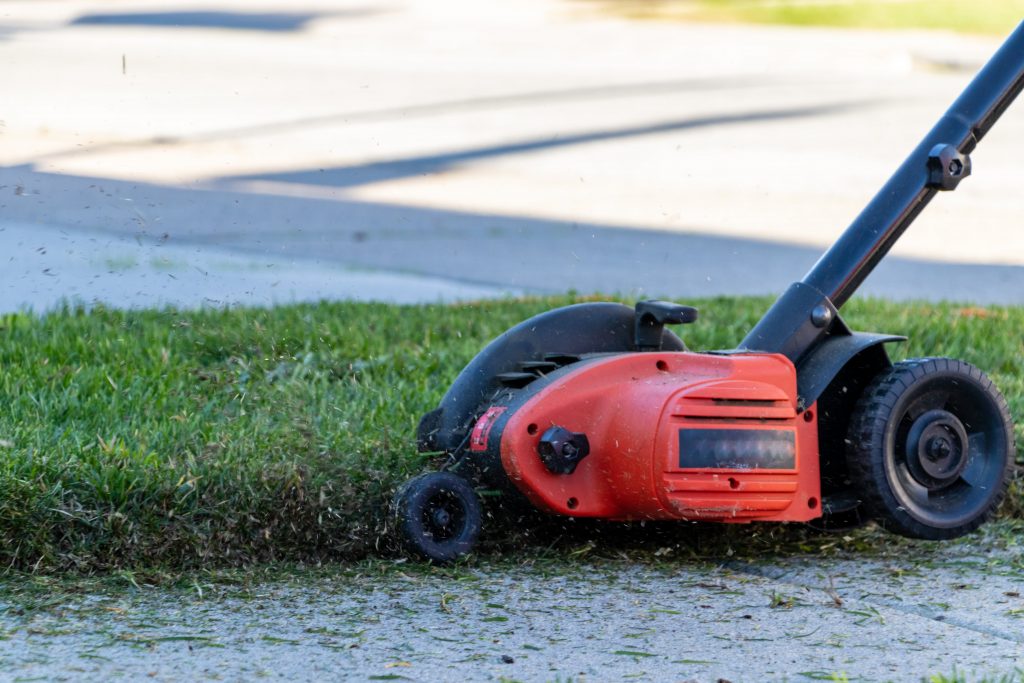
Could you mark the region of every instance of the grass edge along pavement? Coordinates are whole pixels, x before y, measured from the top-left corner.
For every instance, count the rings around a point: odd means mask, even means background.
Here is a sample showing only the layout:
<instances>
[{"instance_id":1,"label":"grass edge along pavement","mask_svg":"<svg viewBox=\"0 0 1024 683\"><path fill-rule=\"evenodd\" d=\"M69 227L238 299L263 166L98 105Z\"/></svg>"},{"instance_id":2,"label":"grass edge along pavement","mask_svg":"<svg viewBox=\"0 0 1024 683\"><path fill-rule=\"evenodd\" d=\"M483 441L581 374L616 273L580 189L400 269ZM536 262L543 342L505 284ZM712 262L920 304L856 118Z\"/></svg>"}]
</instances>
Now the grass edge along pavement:
<instances>
[{"instance_id":1,"label":"grass edge along pavement","mask_svg":"<svg viewBox=\"0 0 1024 683\"><path fill-rule=\"evenodd\" d=\"M19 314L0 316L0 543L0 566L22 571L107 570L129 567L193 568L284 561L352 560L391 551L386 507L398 483L436 464L414 450L414 430L420 415L433 408L457 373L489 339L532 314L584 299L571 296L424 306L342 303L303 304L270 309L121 311L70 307L42 316ZM1023 308L853 300L843 311L853 328L906 334L911 341L891 348L894 357L936 355L959 357L986 370L1007 397L1014 415L1024 415ZM766 298L722 298L696 301L703 318L683 331L691 349L733 347L770 304ZM551 543L561 526L531 534L499 522L489 526L491 544ZM1007 516L1022 517L1024 498L1016 485L1003 511ZM725 538L748 538L752 526L726 529ZM583 532L615 542L608 524ZM796 527L778 533L801 536Z\"/></svg>"},{"instance_id":2,"label":"grass edge along pavement","mask_svg":"<svg viewBox=\"0 0 1024 683\"><path fill-rule=\"evenodd\" d=\"M794 0L586 0L609 12L634 19L689 21L738 22L878 30L901 29L928 29L992 35L1006 35L1016 26L1024 12L1024 0L974 0L968 3L957 0L835 0L812 2Z\"/></svg>"}]
</instances>

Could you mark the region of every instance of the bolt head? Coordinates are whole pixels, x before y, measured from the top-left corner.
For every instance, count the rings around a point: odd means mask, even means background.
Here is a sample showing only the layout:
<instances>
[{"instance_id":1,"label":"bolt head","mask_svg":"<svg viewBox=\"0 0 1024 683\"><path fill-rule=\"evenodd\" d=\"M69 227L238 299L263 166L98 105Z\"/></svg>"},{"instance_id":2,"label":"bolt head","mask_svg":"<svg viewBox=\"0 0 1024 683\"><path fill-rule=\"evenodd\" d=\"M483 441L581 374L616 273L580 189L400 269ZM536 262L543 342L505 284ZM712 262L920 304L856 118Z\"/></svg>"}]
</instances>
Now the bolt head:
<instances>
[{"instance_id":1,"label":"bolt head","mask_svg":"<svg viewBox=\"0 0 1024 683\"><path fill-rule=\"evenodd\" d=\"M929 442L926 451L927 457L934 461L949 456L952 451L952 446L947 438L943 437L936 437Z\"/></svg>"},{"instance_id":2,"label":"bolt head","mask_svg":"<svg viewBox=\"0 0 1024 683\"><path fill-rule=\"evenodd\" d=\"M823 304L820 304L813 308L811 315L811 321L814 326L820 328L824 328L832 321L833 315L832 310Z\"/></svg>"}]
</instances>

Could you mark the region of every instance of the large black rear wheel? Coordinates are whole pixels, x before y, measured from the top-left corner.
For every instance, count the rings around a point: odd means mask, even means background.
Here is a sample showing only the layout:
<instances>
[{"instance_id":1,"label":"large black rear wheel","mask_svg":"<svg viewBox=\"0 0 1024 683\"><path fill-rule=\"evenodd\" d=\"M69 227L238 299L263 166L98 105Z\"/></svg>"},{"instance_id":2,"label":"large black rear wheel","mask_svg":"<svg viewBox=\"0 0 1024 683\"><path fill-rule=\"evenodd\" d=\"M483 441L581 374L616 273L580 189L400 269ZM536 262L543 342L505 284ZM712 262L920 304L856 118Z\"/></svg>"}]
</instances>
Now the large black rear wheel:
<instances>
[{"instance_id":1,"label":"large black rear wheel","mask_svg":"<svg viewBox=\"0 0 1024 683\"><path fill-rule=\"evenodd\" d=\"M415 477L403 485L396 496L394 508L396 513L398 529L404 547L414 555L440 563L450 562L472 551L476 543L481 527L482 514L480 504L474 489L466 479L450 472L432 472Z\"/></svg>"},{"instance_id":2,"label":"large black rear wheel","mask_svg":"<svg viewBox=\"0 0 1024 683\"><path fill-rule=\"evenodd\" d=\"M935 540L954 538L973 531L990 517L1006 495L1015 453L1012 423L1005 399L983 372L965 362L949 359L931 358L904 361L881 373L866 389L852 415L847 448L848 471L869 515L887 529L909 537Z\"/></svg>"}]
</instances>

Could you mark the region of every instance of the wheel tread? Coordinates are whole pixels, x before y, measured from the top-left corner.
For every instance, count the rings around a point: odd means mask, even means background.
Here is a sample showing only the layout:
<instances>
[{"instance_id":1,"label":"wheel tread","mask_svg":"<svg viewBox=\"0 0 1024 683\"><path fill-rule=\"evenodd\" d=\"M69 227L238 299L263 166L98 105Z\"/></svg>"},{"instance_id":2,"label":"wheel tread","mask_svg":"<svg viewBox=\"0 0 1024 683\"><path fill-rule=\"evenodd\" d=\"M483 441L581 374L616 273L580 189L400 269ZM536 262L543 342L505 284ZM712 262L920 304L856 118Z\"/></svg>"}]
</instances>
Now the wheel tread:
<instances>
[{"instance_id":1,"label":"wheel tread","mask_svg":"<svg viewBox=\"0 0 1024 683\"><path fill-rule=\"evenodd\" d=\"M451 562L472 551L480 531L482 517L480 504L471 484L460 476L443 471L423 474L408 481L397 491L393 505L396 525L402 545L411 554L439 563ZM464 519L462 527L455 537L443 540L435 539L422 528L421 517L424 504L428 498L442 492L455 498L463 508Z\"/></svg>"},{"instance_id":2,"label":"wheel tread","mask_svg":"<svg viewBox=\"0 0 1024 683\"><path fill-rule=\"evenodd\" d=\"M932 539L953 538L973 531L990 518L1005 497L1014 460L1014 448L1012 424L1007 403L994 384L979 368L960 360L928 357L898 362L875 378L864 391L852 414L847 441L847 464L849 473L860 494L867 513L887 529L909 537ZM962 376L971 380L993 400L1007 434L1006 466L998 489L994 491L982 512L963 524L948 528L928 525L914 518L902 508L886 482L882 464L887 424L902 396L919 382L934 373Z\"/></svg>"}]
</instances>

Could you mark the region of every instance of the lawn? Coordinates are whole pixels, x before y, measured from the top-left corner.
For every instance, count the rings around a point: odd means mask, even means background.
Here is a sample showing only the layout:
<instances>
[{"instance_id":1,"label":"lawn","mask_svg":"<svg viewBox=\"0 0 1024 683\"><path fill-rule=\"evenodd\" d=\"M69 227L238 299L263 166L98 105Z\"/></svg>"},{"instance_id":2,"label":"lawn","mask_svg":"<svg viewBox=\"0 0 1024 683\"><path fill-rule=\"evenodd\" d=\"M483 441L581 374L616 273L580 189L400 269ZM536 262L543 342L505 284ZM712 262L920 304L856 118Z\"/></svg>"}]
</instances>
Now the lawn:
<instances>
[{"instance_id":1,"label":"lawn","mask_svg":"<svg viewBox=\"0 0 1024 683\"><path fill-rule=\"evenodd\" d=\"M388 552L391 543L385 508L397 484L432 464L414 449L414 432L419 415L433 408L461 367L490 339L522 318L576 299L565 297L417 307L348 303L290 306L267 310L149 311L65 310L42 317L25 314L0 316L0 564L6 567L40 571L108 569L129 566L187 568L271 561L351 560ZM955 356L987 370L1006 395L1016 416L1024 410L1024 310L855 300L843 312L855 328L906 334L912 338L897 354ZM724 298L697 302L703 318L685 330L688 343L695 349L726 348L737 343L770 302L764 299ZM1008 515L1022 508L1015 498Z\"/></svg>"},{"instance_id":2,"label":"lawn","mask_svg":"<svg viewBox=\"0 0 1024 683\"><path fill-rule=\"evenodd\" d=\"M757 23L877 29L939 29L970 33L1005 35L1024 18L1024 0L975 0L968 2L956 0L595 0L611 10L631 17L701 21L739 21Z\"/></svg>"}]
</instances>

